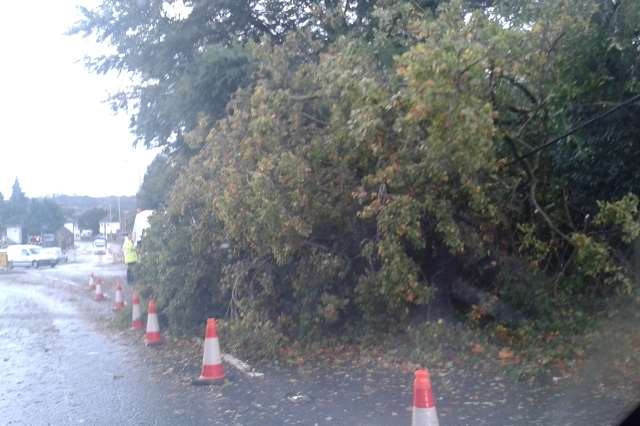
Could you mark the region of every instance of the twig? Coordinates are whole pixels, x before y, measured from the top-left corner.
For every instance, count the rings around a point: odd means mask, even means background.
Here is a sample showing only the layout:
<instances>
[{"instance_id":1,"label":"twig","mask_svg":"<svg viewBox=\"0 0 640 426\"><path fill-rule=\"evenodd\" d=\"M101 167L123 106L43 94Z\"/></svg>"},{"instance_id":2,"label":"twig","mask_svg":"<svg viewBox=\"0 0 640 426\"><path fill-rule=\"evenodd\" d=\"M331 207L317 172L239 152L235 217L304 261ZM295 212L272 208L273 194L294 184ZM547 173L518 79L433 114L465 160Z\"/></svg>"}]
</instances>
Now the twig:
<instances>
[{"instance_id":1,"label":"twig","mask_svg":"<svg viewBox=\"0 0 640 426\"><path fill-rule=\"evenodd\" d=\"M530 190L530 200L536 209L547 223L547 225L567 242L573 245L573 243L571 239L556 226L544 210L539 204L536 198L536 192L537 180L535 180L531 183Z\"/></svg>"},{"instance_id":2,"label":"twig","mask_svg":"<svg viewBox=\"0 0 640 426\"><path fill-rule=\"evenodd\" d=\"M300 111L300 114L306 118L316 123L326 127L327 125L328 127L328 123L307 113L303 111Z\"/></svg>"},{"instance_id":3,"label":"twig","mask_svg":"<svg viewBox=\"0 0 640 426\"><path fill-rule=\"evenodd\" d=\"M308 95L289 95L289 99L293 100L294 101L305 101L320 98L320 96L315 94L310 94Z\"/></svg>"},{"instance_id":4,"label":"twig","mask_svg":"<svg viewBox=\"0 0 640 426\"><path fill-rule=\"evenodd\" d=\"M516 159L521 162L528 177L530 184L529 198L534 207L541 215L549 227L567 242L573 245L572 240L556 226L544 210L539 204L536 197L536 191L537 181L529 165L521 155L520 157L514 142L510 137L505 137L510 146Z\"/></svg>"}]
</instances>

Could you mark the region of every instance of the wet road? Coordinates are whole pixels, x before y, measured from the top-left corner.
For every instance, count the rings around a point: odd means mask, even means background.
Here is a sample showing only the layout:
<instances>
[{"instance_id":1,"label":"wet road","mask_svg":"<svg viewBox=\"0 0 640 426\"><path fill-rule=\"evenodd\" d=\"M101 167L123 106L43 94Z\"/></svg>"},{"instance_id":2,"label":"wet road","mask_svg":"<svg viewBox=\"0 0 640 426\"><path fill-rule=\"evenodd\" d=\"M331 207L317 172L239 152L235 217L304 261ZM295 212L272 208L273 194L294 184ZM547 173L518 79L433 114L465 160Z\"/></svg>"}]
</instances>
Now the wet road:
<instances>
[{"instance_id":1,"label":"wet road","mask_svg":"<svg viewBox=\"0 0 640 426\"><path fill-rule=\"evenodd\" d=\"M81 424L102 425L125 424L155 425L246 424L343 424L349 418L361 418L354 424L392 424L400 416L406 424L409 395L400 391L395 398L386 399L397 404L396 398L404 399L399 405L405 412L398 413L379 403L372 408L359 404L350 409L336 403L344 393L353 393L353 404L358 404L364 395L347 388L357 385L345 379L342 370L323 378L334 383L318 382L287 371L274 371L265 379L249 379L227 366L228 383L221 387L194 387L189 384L190 378L197 377L199 359L193 357L190 364L179 372L170 359L158 355L165 348L146 348L128 332L110 336L91 320L99 317L101 310L108 311L108 302L96 310L79 280L84 271L68 266L52 270L18 270L0 275L0 360L4 373L0 385L0 424L15 425L62 425ZM294 404L286 397L296 393L314 394L313 399ZM364 382L374 392L384 389L383 383L369 376ZM117 275L123 271L104 266L100 276Z\"/></svg>"},{"instance_id":2,"label":"wet road","mask_svg":"<svg viewBox=\"0 0 640 426\"><path fill-rule=\"evenodd\" d=\"M319 380L308 373L273 367L263 379L250 378L226 365L227 382L222 386L196 387L189 384L199 373L201 355L191 350L188 363L168 344L159 348L147 348L141 344L141 334L133 331L118 332L104 326L105 319L114 315L110 312L111 302L97 303L85 289L88 273L94 272L105 280L108 293L112 283L123 279L124 269L106 259L80 254L78 262L51 269L15 269L9 272L0 272L0 363L3 372L0 382L0 425L66 425L79 424L102 425L179 425L380 424L406 424L410 416L409 403L411 396L403 383L400 389L386 377L376 377L368 374L356 379L345 369L335 368ZM361 401L373 395L383 401L368 406ZM287 398L296 394L304 395L301 401ZM384 392L394 386L393 394L385 396ZM389 404L399 408L389 409Z\"/></svg>"},{"instance_id":3,"label":"wet road","mask_svg":"<svg viewBox=\"0 0 640 426\"><path fill-rule=\"evenodd\" d=\"M108 303L95 303L84 288L88 272L95 272L110 283L123 278L124 270L109 259L80 254L74 263L51 269L22 269L0 274L0 424L13 425L206 425L269 425L292 424L325 425L410 425L411 374L377 368L359 369L345 364L301 370L262 365L265 378L251 379L226 365L228 380L224 386L195 387L189 381L199 374L200 348L177 349L169 344L160 348L146 348L141 343L141 335L133 332L117 332L104 326L104 319L112 316ZM470 366L455 373L432 372L441 425L551 425L614 424L624 407L623 401L613 394L595 400L588 387L564 386L532 388L526 384L508 383L498 376L489 378L478 373ZM305 396L300 402L293 402L286 397L299 393Z\"/></svg>"},{"instance_id":4,"label":"wet road","mask_svg":"<svg viewBox=\"0 0 640 426\"><path fill-rule=\"evenodd\" d=\"M28 273L23 276L15 276L12 284L0 283L0 352L3 373L0 382L0 423L12 425L121 424L166 424L195 423L196 416L206 420L194 406L193 419L184 419L184 409L165 396L177 390L155 380L144 365L139 365L139 353L97 332L69 300L42 285L31 284Z\"/></svg>"}]
</instances>

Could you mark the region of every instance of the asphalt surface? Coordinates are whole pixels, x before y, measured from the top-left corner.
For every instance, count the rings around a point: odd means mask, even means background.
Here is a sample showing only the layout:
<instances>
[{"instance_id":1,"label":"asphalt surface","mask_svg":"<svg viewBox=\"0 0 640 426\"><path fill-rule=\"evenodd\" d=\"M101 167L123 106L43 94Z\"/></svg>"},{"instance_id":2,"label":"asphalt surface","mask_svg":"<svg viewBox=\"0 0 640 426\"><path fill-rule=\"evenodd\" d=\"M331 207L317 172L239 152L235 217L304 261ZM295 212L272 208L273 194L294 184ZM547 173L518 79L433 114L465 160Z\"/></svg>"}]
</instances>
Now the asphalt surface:
<instances>
[{"instance_id":1,"label":"asphalt surface","mask_svg":"<svg viewBox=\"0 0 640 426\"><path fill-rule=\"evenodd\" d=\"M142 333L117 331L104 326L112 301L97 303L84 288L90 271L107 280L107 295L113 283L124 278L124 269L109 256L96 256L82 250L72 257L72 263L51 269L17 269L0 275L0 425L206 425L276 425L285 424L326 425L411 425L411 374L383 368L358 368L346 363L297 369L274 365L261 365L264 378L250 378L226 364L227 380L224 385L207 387L191 386L190 379L198 376L201 359L194 352L169 343L165 347L147 348L141 342ZM451 372L432 372L441 425L614 425L629 406L620 395L598 392L592 384L555 384L536 386L508 381L498 374L492 376L475 371L473 366L465 366Z\"/></svg>"}]
</instances>

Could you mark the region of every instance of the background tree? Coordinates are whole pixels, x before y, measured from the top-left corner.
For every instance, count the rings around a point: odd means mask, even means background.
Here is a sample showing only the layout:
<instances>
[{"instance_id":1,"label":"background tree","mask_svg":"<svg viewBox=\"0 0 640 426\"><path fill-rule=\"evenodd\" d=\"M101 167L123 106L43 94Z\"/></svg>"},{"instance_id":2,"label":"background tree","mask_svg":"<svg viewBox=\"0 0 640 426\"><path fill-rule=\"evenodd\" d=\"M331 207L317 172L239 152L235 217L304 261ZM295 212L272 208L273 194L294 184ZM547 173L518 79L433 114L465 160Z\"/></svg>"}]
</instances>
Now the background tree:
<instances>
[{"instance_id":1,"label":"background tree","mask_svg":"<svg viewBox=\"0 0 640 426\"><path fill-rule=\"evenodd\" d=\"M80 215L78 219L78 224L81 229L87 229L92 230L94 234L99 234L99 225L100 221L106 217L108 213L105 209L101 208L93 208L88 210L87 210Z\"/></svg>"},{"instance_id":2,"label":"background tree","mask_svg":"<svg viewBox=\"0 0 640 426\"><path fill-rule=\"evenodd\" d=\"M202 113L209 119L209 123L223 115L228 101L236 90L249 84L254 63L243 46L250 42L263 42L267 44L282 44L289 33L309 29L316 39L331 41L344 34L350 33L367 34L378 19L373 13L376 4L376 0L329 1L321 0L251 2L247 1L220 0L211 2L152 1L128 2L105 0L93 9L81 8L84 18L69 33L95 37L100 42L108 42L117 50L113 54L91 58L88 64L95 72L126 71L134 74L141 83L115 95L112 100L116 108L136 111L131 118L131 126L139 141L147 145L183 147L183 135L195 128ZM435 8L440 1L416 2L418 8ZM475 1L482 6L488 1Z\"/></svg>"},{"instance_id":3,"label":"background tree","mask_svg":"<svg viewBox=\"0 0 640 426\"><path fill-rule=\"evenodd\" d=\"M48 199L29 199L21 189L18 178L16 178L12 190L11 198L6 202L0 193L0 224L9 225L17 225L23 227L23 235L33 234L50 233L55 232L64 225L65 216L60 206L53 201Z\"/></svg>"},{"instance_id":4,"label":"background tree","mask_svg":"<svg viewBox=\"0 0 640 426\"><path fill-rule=\"evenodd\" d=\"M29 234L54 233L64 225L65 218L62 210L57 204L50 200L46 199L31 199L29 202L29 208L24 223L25 232Z\"/></svg>"},{"instance_id":5,"label":"background tree","mask_svg":"<svg viewBox=\"0 0 640 426\"><path fill-rule=\"evenodd\" d=\"M21 189L18 178L16 178L12 187L12 192L6 206L6 223L9 225L24 225L29 206L29 201L25 194Z\"/></svg>"},{"instance_id":6,"label":"background tree","mask_svg":"<svg viewBox=\"0 0 640 426\"><path fill-rule=\"evenodd\" d=\"M142 184L136 196L138 207L142 209L157 209L166 205L170 191L171 191L179 173L179 168L178 161L171 159L176 158L175 154L171 157L160 153L151 163L148 167Z\"/></svg>"}]
</instances>

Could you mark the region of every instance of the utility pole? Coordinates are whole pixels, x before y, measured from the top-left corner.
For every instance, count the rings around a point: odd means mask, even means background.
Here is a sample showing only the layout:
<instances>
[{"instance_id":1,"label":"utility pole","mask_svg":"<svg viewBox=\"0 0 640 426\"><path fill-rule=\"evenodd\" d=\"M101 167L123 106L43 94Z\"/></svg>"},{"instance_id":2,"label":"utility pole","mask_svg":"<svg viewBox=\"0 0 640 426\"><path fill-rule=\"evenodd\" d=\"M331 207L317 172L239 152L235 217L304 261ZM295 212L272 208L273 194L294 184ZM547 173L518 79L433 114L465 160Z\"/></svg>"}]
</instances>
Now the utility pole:
<instances>
[{"instance_id":1,"label":"utility pole","mask_svg":"<svg viewBox=\"0 0 640 426\"><path fill-rule=\"evenodd\" d=\"M104 231L105 241L108 241L108 237L107 228L108 226L111 222L111 199L109 196L108 201L109 205L108 210L109 208L108 222L105 223L104 227Z\"/></svg>"}]
</instances>

